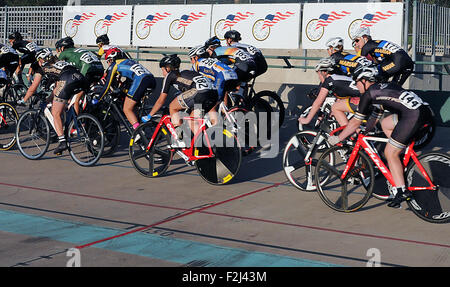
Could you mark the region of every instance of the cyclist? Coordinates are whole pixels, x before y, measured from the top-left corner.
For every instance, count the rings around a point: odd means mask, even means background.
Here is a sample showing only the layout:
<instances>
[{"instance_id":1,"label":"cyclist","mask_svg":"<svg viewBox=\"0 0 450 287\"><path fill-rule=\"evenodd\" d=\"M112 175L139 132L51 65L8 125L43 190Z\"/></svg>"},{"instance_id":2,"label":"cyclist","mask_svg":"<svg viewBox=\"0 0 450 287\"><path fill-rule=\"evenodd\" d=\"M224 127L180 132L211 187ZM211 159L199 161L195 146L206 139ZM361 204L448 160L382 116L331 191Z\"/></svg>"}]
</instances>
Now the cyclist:
<instances>
[{"instance_id":1,"label":"cyclist","mask_svg":"<svg viewBox=\"0 0 450 287\"><path fill-rule=\"evenodd\" d=\"M17 52L11 46L7 45L0 44L0 68L5 70L9 78L10 77L15 77L17 81L18 80L15 74L16 69L19 65L19 56Z\"/></svg>"},{"instance_id":2,"label":"cyclist","mask_svg":"<svg viewBox=\"0 0 450 287\"><path fill-rule=\"evenodd\" d=\"M160 109L163 105L169 93L170 87L176 88L181 93L170 103L169 108L171 119L177 133L179 141L182 137L181 130L182 120L177 112L184 110L192 111L191 116L199 118L214 107L218 99L218 95L216 90L213 86L212 82L197 72L189 70L179 71L181 60L176 53L162 58L159 64L164 77L161 92L159 97L148 116L142 117L143 122L149 121ZM194 125L190 122L192 131L196 133L197 129ZM181 140L177 144L181 146ZM201 106L201 109L194 109Z\"/></svg>"},{"instance_id":3,"label":"cyclist","mask_svg":"<svg viewBox=\"0 0 450 287\"><path fill-rule=\"evenodd\" d=\"M407 53L401 47L394 43L384 40L372 40L370 33L370 29L367 27L363 27L358 29L353 37L357 47L361 50L361 56L372 58L374 62L378 64L381 75L385 81L392 77L392 82L403 85L412 72L414 67L414 63Z\"/></svg>"},{"instance_id":4,"label":"cyclist","mask_svg":"<svg viewBox=\"0 0 450 287\"><path fill-rule=\"evenodd\" d=\"M256 64L256 71L254 77L256 77L263 74L267 71L268 67L266 60L261 51L257 48L251 45L246 44L238 42L241 40L241 35L238 31L234 30L228 30L224 35L225 40L227 45L229 46L238 48L248 53L252 58Z\"/></svg>"},{"instance_id":5,"label":"cyclist","mask_svg":"<svg viewBox=\"0 0 450 287\"><path fill-rule=\"evenodd\" d=\"M337 136L333 136L329 137L330 144L335 144L343 140L353 133L359 128L362 121L372 115L371 121L367 123L367 129L369 132L374 125L375 121L381 117L380 109L388 109L392 114L382 119L381 124L384 133L389 139L384 152L388 165L393 177L396 186L390 190L394 196L393 200L387 205L390 207L399 208L402 201L411 199L411 192L405 188L404 170L400 159L400 155L402 151L411 141L418 130L425 124L429 124L432 116L431 113L421 98L412 92L404 90L401 86L395 83L378 83L379 73L375 66L360 66L354 73L353 77L362 95L355 117L350 120L346 128Z\"/></svg>"},{"instance_id":6,"label":"cyclist","mask_svg":"<svg viewBox=\"0 0 450 287\"><path fill-rule=\"evenodd\" d=\"M140 102L147 89L154 89L156 86L156 81L152 73L140 64L132 60L126 58L126 56L119 48L113 47L105 51L105 57L109 66L106 71L105 84L100 94L100 99L94 99L94 104L97 100L101 100L106 94L110 88L117 85L117 76L123 77L127 78L121 87L122 90L126 91L127 95L124 102L123 111L127 119L135 130L139 125L138 119L134 112L134 108L138 102Z\"/></svg>"},{"instance_id":7,"label":"cyclist","mask_svg":"<svg viewBox=\"0 0 450 287\"><path fill-rule=\"evenodd\" d=\"M63 61L59 61L57 57L53 55L52 51L48 48L37 50L36 55L37 61L33 65L33 72L35 75L33 83L30 88L31 89L35 83L35 79L45 79L47 89L54 84L52 91L53 100L51 113L53 117L55 130L58 137L59 144L53 153L60 156L64 150L67 149L67 145L63 130L63 125L61 116L65 109L67 102L74 94L78 94L82 90L87 91L88 87L86 79L78 70L78 69L67 62Z\"/></svg>"},{"instance_id":8,"label":"cyclist","mask_svg":"<svg viewBox=\"0 0 450 287\"><path fill-rule=\"evenodd\" d=\"M354 84L352 78L343 75L333 74L335 70L335 61L330 57L321 59L315 68L316 72L320 75L321 81L319 92L312 105L312 107L307 117L301 117L298 119L301 124L308 124L319 110L326 98L330 92L339 99L332 105L332 113L341 127L348 123L347 117L345 113L354 113L358 106L360 93Z\"/></svg>"},{"instance_id":9,"label":"cyclist","mask_svg":"<svg viewBox=\"0 0 450 287\"><path fill-rule=\"evenodd\" d=\"M106 35L108 34L104 34L99 36L96 38L96 43L99 49L98 53L97 54L99 59L103 58L102 57L108 49L114 48L119 49L124 57L128 59L132 59L130 55L122 50L122 49L116 46L110 45L110 41L108 36Z\"/></svg>"},{"instance_id":10,"label":"cyclist","mask_svg":"<svg viewBox=\"0 0 450 287\"><path fill-rule=\"evenodd\" d=\"M36 43L24 40L21 34L16 31L8 36L8 40L13 49L23 54L19 61L19 65L16 70L14 77L19 83L23 84L22 72L26 64L31 64L36 61L35 55L37 50L40 49ZM27 79L30 79L31 73L30 69L27 74Z\"/></svg>"}]
</instances>

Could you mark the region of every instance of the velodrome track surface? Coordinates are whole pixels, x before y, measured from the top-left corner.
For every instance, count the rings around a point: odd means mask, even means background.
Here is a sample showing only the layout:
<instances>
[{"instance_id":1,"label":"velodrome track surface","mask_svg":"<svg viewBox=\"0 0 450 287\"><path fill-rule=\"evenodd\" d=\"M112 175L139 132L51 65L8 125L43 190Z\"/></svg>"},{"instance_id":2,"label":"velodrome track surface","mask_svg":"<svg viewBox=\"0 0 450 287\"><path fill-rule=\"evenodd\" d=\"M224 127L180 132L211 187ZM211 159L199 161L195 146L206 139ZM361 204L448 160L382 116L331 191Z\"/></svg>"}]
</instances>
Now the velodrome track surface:
<instances>
[{"instance_id":1,"label":"velodrome track surface","mask_svg":"<svg viewBox=\"0 0 450 287\"><path fill-rule=\"evenodd\" d=\"M448 224L437 225L422 221L403 205L400 210L388 208L384 202L372 198L361 211L349 214L335 212L324 205L316 193L299 191L288 183L281 166L281 157L285 143L296 132L296 118L287 118L280 134L280 152L277 158L260 158L257 153L244 158L239 175L232 184L221 186L210 186L198 176L195 168L186 166L177 156L165 177L150 179L140 176L131 165L128 158L125 135L119 151L113 157L103 158L95 167L83 168L75 164L67 153L60 157L53 156L54 143L43 159L36 161L27 160L15 149L0 153L0 266L65 266L71 258L66 252L68 248L79 247L81 266L276 266L288 267L309 266L364 266L371 257L370 248L380 249L381 266L450 266L450 229ZM440 128L428 148L448 152L450 136L447 128Z\"/></svg>"}]
</instances>

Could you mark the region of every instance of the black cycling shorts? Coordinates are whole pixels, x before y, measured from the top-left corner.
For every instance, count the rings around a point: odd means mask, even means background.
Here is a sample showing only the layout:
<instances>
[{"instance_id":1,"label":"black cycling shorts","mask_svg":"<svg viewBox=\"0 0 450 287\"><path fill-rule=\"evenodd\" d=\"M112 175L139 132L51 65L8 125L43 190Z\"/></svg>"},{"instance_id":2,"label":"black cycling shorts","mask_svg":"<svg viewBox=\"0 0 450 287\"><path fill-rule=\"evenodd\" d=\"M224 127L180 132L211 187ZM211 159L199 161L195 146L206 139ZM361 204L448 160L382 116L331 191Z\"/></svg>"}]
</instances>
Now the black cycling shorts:
<instances>
[{"instance_id":1,"label":"black cycling shorts","mask_svg":"<svg viewBox=\"0 0 450 287\"><path fill-rule=\"evenodd\" d=\"M235 64L234 70L236 73L239 81L243 82L247 82L254 78L256 74L256 71L257 67L255 62L254 61L251 61L247 62L240 62Z\"/></svg>"},{"instance_id":2,"label":"black cycling shorts","mask_svg":"<svg viewBox=\"0 0 450 287\"><path fill-rule=\"evenodd\" d=\"M88 91L89 85L85 78L81 73L72 71L68 71L62 73L59 78L54 89L54 96L59 99L65 101L69 100L73 95L77 94L82 91Z\"/></svg>"},{"instance_id":3,"label":"black cycling shorts","mask_svg":"<svg viewBox=\"0 0 450 287\"><path fill-rule=\"evenodd\" d=\"M98 83L100 81L104 74L104 71L98 70L100 71L88 71L85 76L86 79L89 84L90 85L94 83Z\"/></svg>"},{"instance_id":4,"label":"black cycling shorts","mask_svg":"<svg viewBox=\"0 0 450 287\"><path fill-rule=\"evenodd\" d=\"M399 55L394 56L392 60L388 61L383 61L380 65L381 71L384 75L385 78L393 77L392 82L402 85L405 82L412 72L414 67L414 63L408 55L399 54Z\"/></svg>"},{"instance_id":5,"label":"black cycling shorts","mask_svg":"<svg viewBox=\"0 0 450 287\"><path fill-rule=\"evenodd\" d=\"M185 109L192 109L197 106L201 106L201 108L205 113L209 111L214 107L218 100L218 94L216 90L204 90L198 91L194 88L186 91L180 94L177 98L180 105Z\"/></svg>"}]
</instances>

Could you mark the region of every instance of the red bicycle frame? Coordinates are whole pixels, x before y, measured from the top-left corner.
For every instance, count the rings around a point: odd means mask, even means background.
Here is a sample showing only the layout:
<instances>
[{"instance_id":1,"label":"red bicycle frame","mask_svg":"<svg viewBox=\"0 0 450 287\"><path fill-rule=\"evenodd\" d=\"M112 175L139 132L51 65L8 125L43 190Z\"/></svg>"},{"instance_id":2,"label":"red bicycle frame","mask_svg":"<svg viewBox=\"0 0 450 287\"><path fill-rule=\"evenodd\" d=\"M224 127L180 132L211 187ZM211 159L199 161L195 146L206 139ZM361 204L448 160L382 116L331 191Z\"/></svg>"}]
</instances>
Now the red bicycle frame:
<instances>
[{"instance_id":1,"label":"red bicycle frame","mask_svg":"<svg viewBox=\"0 0 450 287\"><path fill-rule=\"evenodd\" d=\"M379 169L379 170L389 182L392 186L396 186L394 180L390 171L378 155L378 154L368 142L369 141L378 141L387 142L388 139L384 138L367 136L359 133L356 143L348 160L345 168L341 176L341 180L344 180L349 171L353 168L357 159L358 153L361 147ZM411 159L415 162L417 166L429 185L428 187L408 187L408 189L412 191L423 190L436 190L436 185L432 181L422 165L418 159L416 152L413 150L414 142L412 142L406 149L404 157L402 162L403 168L406 168Z\"/></svg>"}]
</instances>

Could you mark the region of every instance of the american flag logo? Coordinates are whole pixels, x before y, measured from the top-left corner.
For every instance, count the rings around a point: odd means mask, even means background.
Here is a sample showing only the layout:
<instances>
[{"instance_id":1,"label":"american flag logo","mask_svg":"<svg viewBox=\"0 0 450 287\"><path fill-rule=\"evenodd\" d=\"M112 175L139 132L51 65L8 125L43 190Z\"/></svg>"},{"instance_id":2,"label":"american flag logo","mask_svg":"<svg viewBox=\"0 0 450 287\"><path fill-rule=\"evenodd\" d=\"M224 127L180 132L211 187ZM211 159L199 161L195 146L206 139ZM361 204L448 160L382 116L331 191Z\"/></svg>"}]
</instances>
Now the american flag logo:
<instances>
[{"instance_id":1,"label":"american flag logo","mask_svg":"<svg viewBox=\"0 0 450 287\"><path fill-rule=\"evenodd\" d=\"M274 26L274 25L280 21L284 20L295 14L296 13L291 12L287 11L289 12L285 12L284 14L280 12L276 12L275 14L269 14L264 18L264 22L262 28L263 29Z\"/></svg>"},{"instance_id":2,"label":"american flag logo","mask_svg":"<svg viewBox=\"0 0 450 287\"><path fill-rule=\"evenodd\" d=\"M125 13L123 12L119 14L118 13L114 13L111 15L107 15L104 17L104 21L102 27L103 29L105 26L109 26L115 22L121 19L128 14Z\"/></svg>"},{"instance_id":3,"label":"american flag logo","mask_svg":"<svg viewBox=\"0 0 450 287\"><path fill-rule=\"evenodd\" d=\"M238 22L246 19L250 16L255 14L251 12L248 12L244 13L238 12L235 14L230 14L226 17L225 22L223 27L224 29L227 28L232 27Z\"/></svg>"},{"instance_id":4,"label":"american flag logo","mask_svg":"<svg viewBox=\"0 0 450 287\"><path fill-rule=\"evenodd\" d=\"M144 27L150 27L157 22L164 19L172 14L166 12L161 14L159 13L154 14L156 15L148 15L145 20L145 23Z\"/></svg>"},{"instance_id":5,"label":"american flag logo","mask_svg":"<svg viewBox=\"0 0 450 287\"><path fill-rule=\"evenodd\" d=\"M81 13L83 14L74 16L72 26L72 28L81 24L85 21L90 19L91 18L97 14L93 13Z\"/></svg>"},{"instance_id":6,"label":"american flag logo","mask_svg":"<svg viewBox=\"0 0 450 287\"><path fill-rule=\"evenodd\" d=\"M360 27L370 27L379 22L380 21L385 20L394 15L397 14L396 12L388 11L384 13L377 11L379 12L375 12L375 14L367 14L364 16L360 25Z\"/></svg>"},{"instance_id":7,"label":"american flag logo","mask_svg":"<svg viewBox=\"0 0 450 287\"><path fill-rule=\"evenodd\" d=\"M194 21L198 20L207 14L203 12L195 13L194 14L193 12L188 15L182 15L179 22L178 29L182 27L186 27L187 26Z\"/></svg>"},{"instance_id":8,"label":"american flag logo","mask_svg":"<svg viewBox=\"0 0 450 287\"><path fill-rule=\"evenodd\" d=\"M319 18L317 22L316 29L320 28L321 27L325 27L329 24L336 20L342 19L344 17L352 13L346 11L342 11L339 13L333 11L329 14L322 14Z\"/></svg>"}]
</instances>

